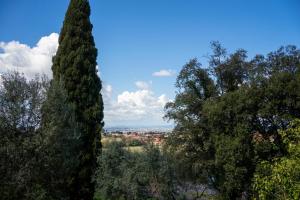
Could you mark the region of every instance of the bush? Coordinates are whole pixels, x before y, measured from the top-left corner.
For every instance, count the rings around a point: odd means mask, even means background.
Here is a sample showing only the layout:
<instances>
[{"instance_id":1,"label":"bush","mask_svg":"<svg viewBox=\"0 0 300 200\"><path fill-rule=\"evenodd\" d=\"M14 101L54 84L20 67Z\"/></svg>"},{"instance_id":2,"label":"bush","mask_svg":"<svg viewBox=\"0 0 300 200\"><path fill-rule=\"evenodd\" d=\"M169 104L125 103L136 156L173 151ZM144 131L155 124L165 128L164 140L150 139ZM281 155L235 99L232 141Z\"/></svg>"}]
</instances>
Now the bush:
<instances>
[{"instance_id":1,"label":"bush","mask_svg":"<svg viewBox=\"0 0 300 200\"><path fill-rule=\"evenodd\" d=\"M295 120L291 127L285 131L280 132L283 142L285 146L285 150L288 152L287 155L280 158L276 158L269 162L265 161L260 162L255 173L254 178L253 188L256 194L256 199L283 199L298 200L300 197L300 120Z\"/></svg>"},{"instance_id":2,"label":"bush","mask_svg":"<svg viewBox=\"0 0 300 200\"><path fill-rule=\"evenodd\" d=\"M136 139L131 139L133 140L129 140L127 143L127 146L141 146L145 144L140 140Z\"/></svg>"},{"instance_id":3,"label":"bush","mask_svg":"<svg viewBox=\"0 0 300 200\"><path fill-rule=\"evenodd\" d=\"M145 152L137 154L126 151L123 147L121 143L115 142L111 142L102 153L98 160L99 167L96 173L95 179L97 183L96 193L95 198L98 199L114 200L125 199L148 199L152 198L157 199L171 199L171 196L175 193L173 168L169 164L167 157L161 153L159 149L152 145L145 147Z\"/></svg>"}]
</instances>

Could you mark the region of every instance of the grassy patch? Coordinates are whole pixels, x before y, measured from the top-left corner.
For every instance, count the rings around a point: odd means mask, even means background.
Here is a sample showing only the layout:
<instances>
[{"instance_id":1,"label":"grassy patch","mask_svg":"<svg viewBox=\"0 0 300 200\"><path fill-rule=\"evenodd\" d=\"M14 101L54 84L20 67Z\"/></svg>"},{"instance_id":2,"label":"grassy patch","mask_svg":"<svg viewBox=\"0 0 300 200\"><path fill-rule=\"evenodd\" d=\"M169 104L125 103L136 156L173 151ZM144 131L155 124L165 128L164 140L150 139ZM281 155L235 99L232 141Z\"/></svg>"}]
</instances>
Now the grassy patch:
<instances>
[{"instance_id":1,"label":"grassy patch","mask_svg":"<svg viewBox=\"0 0 300 200\"><path fill-rule=\"evenodd\" d=\"M142 153L144 151L144 147L142 146L129 146L127 147L128 146L124 147L126 150L132 153Z\"/></svg>"}]
</instances>

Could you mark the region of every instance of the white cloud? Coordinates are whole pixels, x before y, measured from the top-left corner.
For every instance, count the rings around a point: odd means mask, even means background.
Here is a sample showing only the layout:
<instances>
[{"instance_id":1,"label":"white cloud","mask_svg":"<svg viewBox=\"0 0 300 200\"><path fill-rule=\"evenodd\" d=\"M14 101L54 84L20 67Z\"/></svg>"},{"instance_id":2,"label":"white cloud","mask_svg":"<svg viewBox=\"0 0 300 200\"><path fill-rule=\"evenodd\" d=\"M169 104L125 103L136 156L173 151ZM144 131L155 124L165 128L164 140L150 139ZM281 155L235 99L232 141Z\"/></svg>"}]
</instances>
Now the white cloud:
<instances>
[{"instance_id":1,"label":"white cloud","mask_svg":"<svg viewBox=\"0 0 300 200\"><path fill-rule=\"evenodd\" d=\"M162 118L164 114L164 104L170 100L164 94L157 96L150 88L152 81L147 82L141 81L134 82L138 90L134 91L124 91L115 96L114 93L113 87L105 82L103 82L103 87L101 92L103 97L104 105L105 122L107 126L120 125L166 125ZM34 47L23 44L17 41L5 42L0 42L0 74L10 71L18 71L24 73L28 78L32 78L36 73L45 74L51 77L52 73L51 69L52 63L52 58L56 53L58 46L58 33L53 33L48 36L42 37ZM165 72L159 75L165 76ZM169 73L173 73L172 71L168 71ZM100 72L97 73L100 77ZM0 83L1 81L1 74L0 76Z\"/></svg>"},{"instance_id":2,"label":"white cloud","mask_svg":"<svg viewBox=\"0 0 300 200\"><path fill-rule=\"evenodd\" d=\"M42 37L34 47L31 47L25 44L23 44L17 41L5 42L0 42L0 73L4 73L8 71L18 71L24 73L28 78L32 78L37 73L41 74L45 74L51 77L52 75L51 67L52 63L52 58L55 54L57 50L58 46L58 39L59 35L56 33L52 33L48 36Z\"/></svg>"},{"instance_id":3,"label":"white cloud","mask_svg":"<svg viewBox=\"0 0 300 200\"><path fill-rule=\"evenodd\" d=\"M105 85L105 90L109 93L113 92L112 91L112 86L110 85Z\"/></svg>"},{"instance_id":4,"label":"white cloud","mask_svg":"<svg viewBox=\"0 0 300 200\"><path fill-rule=\"evenodd\" d=\"M104 102L105 103L111 101L113 89L111 85L104 83L102 83L102 88L101 92Z\"/></svg>"},{"instance_id":5,"label":"white cloud","mask_svg":"<svg viewBox=\"0 0 300 200\"><path fill-rule=\"evenodd\" d=\"M149 89L150 87L148 83L143 81L136 81L135 84L138 89L145 90ZM151 85L151 82L150 83Z\"/></svg>"},{"instance_id":6,"label":"white cloud","mask_svg":"<svg viewBox=\"0 0 300 200\"><path fill-rule=\"evenodd\" d=\"M167 98L165 94L162 94L162 95L158 97L158 103L159 103L163 106L165 106L166 103L171 101L170 100L170 99Z\"/></svg>"},{"instance_id":7,"label":"white cloud","mask_svg":"<svg viewBox=\"0 0 300 200\"><path fill-rule=\"evenodd\" d=\"M173 70L169 70L171 69L167 70L163 69L162 70L155 72L152 74L153 76L162 77L166 77L175 75L176 72Z\"/></svg>"},{"instance_id":8,"label":"white cloud","mask_svg":"<svg viewBox=\"0 0 300 200\"><path fill-rule=\"evenodd\" d=\"M164 94L160 96L156 96L153 91L143 86L144 88L141 87L137 90L132 92L128 91L124 91L117 95L114 100L111 96L111 98L104 98L104 110L105 122L107 126L124 125L134 126L143 125L163 125L167 124L162 118L164 115L164 107L167 102L170 101ZM103 96L109 96L103 94Z\"/></svg>"}]
</instances>

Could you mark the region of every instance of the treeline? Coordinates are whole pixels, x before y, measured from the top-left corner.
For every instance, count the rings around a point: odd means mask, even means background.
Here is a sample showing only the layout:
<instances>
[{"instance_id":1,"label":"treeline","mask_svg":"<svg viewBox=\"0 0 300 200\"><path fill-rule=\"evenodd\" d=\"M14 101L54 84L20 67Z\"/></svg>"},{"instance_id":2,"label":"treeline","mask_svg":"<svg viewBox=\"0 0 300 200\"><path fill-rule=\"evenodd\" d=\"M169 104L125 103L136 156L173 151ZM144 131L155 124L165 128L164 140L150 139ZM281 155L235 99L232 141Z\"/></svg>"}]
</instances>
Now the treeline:
<instances>
[{"instance_id":1,"label":"treeline","mask_svg":"<svg viewBox=\"0 0 300 200\"><path fill-rule=\"evenodd\" d=\"M175 100L166 105L166 118L175 121L176 126L169 138L168 143L170 151L174 153L176 160L189 165L193 173L190 177L212 186L219 191L221 199L300 199L300 165L299 144L300 134L299 129L300 107L300 50L293 46L282 47L276 51L270 53L266 56L257 55L251 60L247 60L247 51L240 49L230 55L218 42L212 42L213 53L210 57L208 67L202 68L200 63L195 59L190 60L183 68L177 77L176 86L178 90ZM186 173L187 168L182 167L182 173Z\"/></svg>"}]
</instances>

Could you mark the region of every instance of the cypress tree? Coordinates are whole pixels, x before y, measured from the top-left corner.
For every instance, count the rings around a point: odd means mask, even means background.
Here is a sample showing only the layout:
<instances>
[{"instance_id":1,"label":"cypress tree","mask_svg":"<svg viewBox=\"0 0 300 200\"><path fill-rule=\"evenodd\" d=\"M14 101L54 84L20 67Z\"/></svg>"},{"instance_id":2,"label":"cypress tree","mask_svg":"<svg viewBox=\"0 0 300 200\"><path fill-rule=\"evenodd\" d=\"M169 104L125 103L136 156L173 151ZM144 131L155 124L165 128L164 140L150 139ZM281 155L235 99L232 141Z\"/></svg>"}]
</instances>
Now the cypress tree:
<instances>
[{"instance_id":1,"label":"cypress tree","mask_svg":"<svg viewBox=\"0 0 300 200\"><path fill-rule=\"evenodd\" d=\"M63 81L67 96L67 102L74 107L76 121L81 133L81 143L79 157L80 163L72 182L72 190L70 199L83 199L87 200L93 198L94 189L94 185L91 178L94 172L96 165L96 157L97 153L101 147L100 138L101 129L103 125L103 106L102 97L100 93L101 87L101 81L97 75L96 63L97 51L92 34L92 25L89 18L90 14L90 8L88 0L71 0L64 20L59 39L59 47L55 57L53 57L53 64L52 68L53 74L53 81Z\"/></svg>"}]
</instances>

